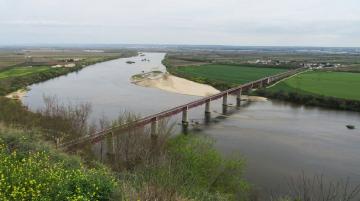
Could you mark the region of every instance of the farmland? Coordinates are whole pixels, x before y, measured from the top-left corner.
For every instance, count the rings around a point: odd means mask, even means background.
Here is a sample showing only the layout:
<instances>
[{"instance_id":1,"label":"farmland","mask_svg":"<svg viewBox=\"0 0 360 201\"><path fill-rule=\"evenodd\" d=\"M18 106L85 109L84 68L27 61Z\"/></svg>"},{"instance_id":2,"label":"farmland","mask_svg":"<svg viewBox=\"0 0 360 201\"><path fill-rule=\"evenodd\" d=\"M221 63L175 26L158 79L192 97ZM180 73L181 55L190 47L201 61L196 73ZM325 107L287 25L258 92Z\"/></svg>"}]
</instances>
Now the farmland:
<instances>
[{"instance_id":1,"label":"farmland","mask_svg":"<svg viewBox=\"0 0 360 201\"><path fill-rule=\"evenodd\" d=\"M267 76L272 75L285 71L286 69L281 68L261 67L253 67L245 65L236 65L214 64L204 64L206 65L195 66L191 66L179 67L170 70L172 73L182 77L185 77L194 81L205 83L212 85L217 88L222 89L229 88L241 84L262 78Z\"/></svg>"},{"instance_id":2,"label":"farmland","mask_svg":"<svg viewBox=\"0 0 360 201\"><path fill-rule=\"evenodd\" d=\"M273 68L258 68L239 65L226 65L208 64L210 65L205 65L197 67L182 67L177 69L181 73L187 74L198 77L202 76L207 78L225 82L237 84L241 84L264 77L285 71L283 69Z\"/></svg>"},{"instance_id":3,"label":"farmland","mask_svg":"<svg viewBox=\"0 0 360 201\"><path fill-rule=\"evenodd\" d=\"M41 65L45 66L49 66L65 62L65 60L72 59L77 59L81 62L92 62L100 60L106 58L115 58L132 56L136 54L135 52L124 50L106 50L103 52L91 52L80 49L54 49L48 48L50 49L0 49L0 71L6 68L18 66Z\"/></svg>"},{"instance_id":4,"label":"farmland","mask_svg":"<svg viewBox=\"0 0 360 201\"><path fill-rule=\"evenodd\" d=\"M357 55L312 54L277 52L261 52L257 53L245 52L230 53L216 52L194 52L190 53L182 52L172 52L167 55L163 63L171 74L197 82L211 85L220 90L224 90L246 82L287 70L303 66L306 64L326 65L330 63L332 67L325 70L319 70L299 75L279 83L273 87L259 90L251 93L261 96L311 106L317 106L343 110L360 111L360 94L356 91L360 86L359 61ZM255 60L272 61L266 64L254 64L250 62Z\"/></svg>"},{"instance_id":5,"label":"farmland","mask_svg":"<svg viewBox=\"0 0 360 201\"><path fill-rule=\"evenodd\" d=\"M286 80L270 88L269 90L274 91L279 91L296 92L306 94L318 95L338 98L352 100L360 100L360 91L359 93L360 85L360 73L337 72L313 71L301 74Z\"/></svg>"},{"instance_id":6,"label":"farmland","mask_svg":"<svg viewBox=\"0 0 360 201\"><path fill-rule=\"evenodd\" d=\"M0 72L0 79L4 79L12 77L18 77L28 75L35 73L37 73L48 70L51 68L44 66L40 66L38 67L15 67L8 70L7 70Z\"/></svg>"}]
</instances>

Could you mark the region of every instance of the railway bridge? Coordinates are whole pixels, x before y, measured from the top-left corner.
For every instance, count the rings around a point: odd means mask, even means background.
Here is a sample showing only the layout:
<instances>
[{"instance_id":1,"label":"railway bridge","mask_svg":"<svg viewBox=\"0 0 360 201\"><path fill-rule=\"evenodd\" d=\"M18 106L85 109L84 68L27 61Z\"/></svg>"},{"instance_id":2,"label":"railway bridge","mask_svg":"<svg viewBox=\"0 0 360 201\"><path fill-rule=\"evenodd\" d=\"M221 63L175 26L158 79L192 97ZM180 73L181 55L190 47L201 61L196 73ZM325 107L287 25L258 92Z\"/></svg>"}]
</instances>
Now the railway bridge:
<instances>
[{"instance_id":1,"label":"railway bridge","mask_svg":"<svg viewBox=\"0 0 360 201\"><path fill-rule=\"evenodd\" d=\"M291 70L278 74L259 79L221 92L217 94L202 98L189 103L166 110L159 113L142 118L136 121L131 123L131 125L122 125L114 127L89 135L61 144L58 144L58 148L67 149L76 149L82 145L90 143L96 143L106 138L107 136L112 135L114 130L129 129L129 127L139 127L151 124L151 135L156 137L158 126L159 120L176 115L177 114L182 113L182 123L185 128L188 124L188 111L191 109L205 104L205 118L209 117L211 112L210 107L211 102L218 99L222 98L222 107L223 113L226 113L228 106L228 99L229 95L236 95L236 104L239 108L241 101L241 97L242 93L250 91L253 89L257 89L265 87L275 83L283 79L303 71L307 68L296 68L298 69Z\"/></svg>"}]
</instances>

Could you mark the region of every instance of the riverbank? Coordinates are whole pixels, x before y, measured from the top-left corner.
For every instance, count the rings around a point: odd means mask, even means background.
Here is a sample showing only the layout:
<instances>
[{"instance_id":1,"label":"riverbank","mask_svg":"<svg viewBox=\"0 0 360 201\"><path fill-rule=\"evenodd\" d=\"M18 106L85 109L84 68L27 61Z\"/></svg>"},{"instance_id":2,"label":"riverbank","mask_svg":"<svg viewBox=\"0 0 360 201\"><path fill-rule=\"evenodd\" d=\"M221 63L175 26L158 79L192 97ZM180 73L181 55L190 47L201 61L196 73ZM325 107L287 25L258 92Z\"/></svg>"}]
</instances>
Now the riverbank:
<instances>
[{"instance_id":1,"label":"riverbank","mask_svg":"<svg viewBox=\"0 0 360 201\"><path fill-rule=\"evenodd\" d=\"M22 98L26 96L27 92L27 89L20 89L16 91L8 94L4 97L15 100L20 100L20 102Z\"/></svg>"},{"instance_id":2,"label":"riverbank","mask_svg":"<svg viewBox=\"0 0 360 201\"><path fill-rule=\"evenodd\" d=\"M5 96L11 98L18 99L24 96L24 91L17 91L27 87L30 85L45 81L57 77L73 72L79 71L86 67L94 64L112 60L127 57L134 56L138 53L132 52L127 52L116 56L107 56L90 58L79 62L73 67L69 68L64 67L62 68L53 68L50 66L40 66L42 67L34 66L12 67L1 71L2 75L3 74L7 76L0 77L0 96ZM13 68L22 69L10 73L6 73L13 70ZM40 68L42 70L32 70Z\"/></svg>"},{"instance_id":3,"label":"riverbank","mask_svg":"<svg viewBox=\"0 0 360 201\"><path fill-rule=\"evenodd\" d=\"M145 73L141 75L134 75L131 80L131 82L137 85L145 87L149 87L156 88L167 91L186 95L199 96L203 97L213 95L219 93L220 91L211 86L204 84L197 83L186 79L171 75L172 74L165 73L159 72L161 73Z\"/></svg>"}]
</instances>

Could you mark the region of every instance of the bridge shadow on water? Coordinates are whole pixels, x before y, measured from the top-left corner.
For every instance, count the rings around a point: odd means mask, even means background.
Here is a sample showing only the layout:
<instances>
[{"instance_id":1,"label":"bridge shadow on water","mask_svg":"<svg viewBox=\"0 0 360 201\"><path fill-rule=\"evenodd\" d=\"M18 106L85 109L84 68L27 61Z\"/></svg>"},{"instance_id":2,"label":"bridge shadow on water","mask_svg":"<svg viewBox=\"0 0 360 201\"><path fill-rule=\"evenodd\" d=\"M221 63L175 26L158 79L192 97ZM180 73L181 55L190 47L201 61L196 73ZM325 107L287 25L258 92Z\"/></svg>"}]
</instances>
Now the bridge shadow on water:
<instances>
[{"instance_id":1,"label":"bridge shadow on water","mask_svg":"<svg viewBox=\"0 0 360 201\"><path fill-rule=\"evenodd\" d=\"M253 102L251 101L243 101L239 107L233 104L228 104L226 108L221 112L219 112L215 110L210 113L205 113L204 118L198 119L191 119L189 123L186 125L179 123L178 124L181 128L181 133L184 134L198 134L205 130L206 130L210 129L219 124L225 121L233 115L239 113L245 108L249 107Z\"/></svg>"}]
</instances>

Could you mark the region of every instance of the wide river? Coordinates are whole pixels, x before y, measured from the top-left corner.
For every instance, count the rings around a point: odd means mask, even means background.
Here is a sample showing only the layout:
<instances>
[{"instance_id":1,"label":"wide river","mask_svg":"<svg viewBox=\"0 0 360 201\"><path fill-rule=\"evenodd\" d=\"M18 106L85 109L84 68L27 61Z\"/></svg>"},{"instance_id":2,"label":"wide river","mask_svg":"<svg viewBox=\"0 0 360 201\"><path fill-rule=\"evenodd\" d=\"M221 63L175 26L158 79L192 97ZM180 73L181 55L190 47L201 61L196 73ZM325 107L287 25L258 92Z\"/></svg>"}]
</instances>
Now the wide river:
<instances>
[{"instance_id":1,"label":"wide river","mask_svg":"<svg viewBox=\"0 0 360 201\"><path fill-rule=\"evenodd\" d=\"M254 102L245 105L240 109L225 117L218 115L221 110L221 103L217 101L212 103L213 117L220 116L213 123L196 129L198 134L210 136L215 139L217 148L226 155L240 154L247 160L246 178L252 183L264 190L275 190L279 187L284 187L290 177L295 177L304 173L310 176L322 174L327 177L338 180L344 180L349 177L352 184L360 184L360 129L349 130L344 126L350 123L360 128L360 114L354 112L336 111L317 108L309 108L276 101ZM161 62L165 55L164 53L146 53L145 57L137 57L114 60L89 66L79 72L66 75L38 84L30 86L31 89L23 100L24 104L29 106L33 110L43 107L43 96L57 96L62 102L81 103L87 102L92 104L92 118L96 119L102 116L112 119L124 112L131 112L144 116L156 113L168 108L183 104L199 98L195 96L190 96L167 92L158 89L141 87L130 83L130 77L143 71L158 70L166 71ZM189 112L189 120L203 122L204 105ZM142 58L150 59L150 62L142 62ZM129 60L137 62L134 64L126 64ZM230 98L230 102L235 103L235 98ZM178 121L179 117L175 117L173 121Z\"/></svg>"}]
</instances>

